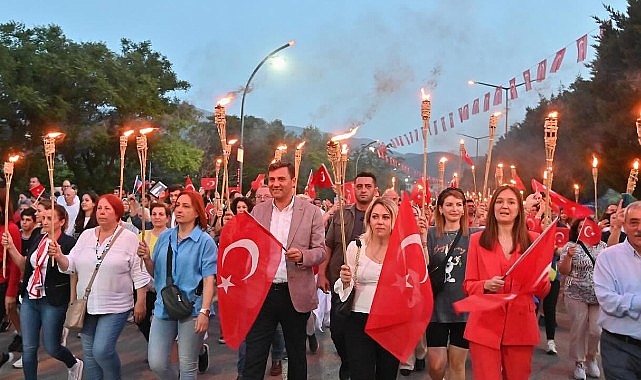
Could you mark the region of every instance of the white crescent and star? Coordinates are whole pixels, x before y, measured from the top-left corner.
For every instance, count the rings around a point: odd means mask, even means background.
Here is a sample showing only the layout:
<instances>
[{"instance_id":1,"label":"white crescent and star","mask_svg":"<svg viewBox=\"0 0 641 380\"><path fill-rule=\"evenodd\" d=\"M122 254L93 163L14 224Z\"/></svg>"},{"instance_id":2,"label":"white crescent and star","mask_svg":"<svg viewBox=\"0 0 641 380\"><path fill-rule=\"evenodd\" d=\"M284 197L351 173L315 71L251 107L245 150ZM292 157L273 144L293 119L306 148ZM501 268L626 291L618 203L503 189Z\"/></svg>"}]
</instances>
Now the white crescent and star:
<instances>
[{"instance_id":1,"label":"white crescent and star","mask_svg":"<svg viewBox=\"0 0 641 380\"><path fill-rule=\"evenodd\" d=\"M592 237L596 235L591 225L590 227L589 225L584 227L584 234L588 237Z\"/></svg>"},{"instance_id":2,"label":"white crescent and star","mask_svg":"<svg viewBox=\"0 0 641 380\"><path fill-rule=\"evenodd\" d=\"M417 244L419 247L421 253L423 252L422 247L422 243L419 235L415 233L406 237L402 240L400 245L403 252L406 248L406 247L412 244ZM422 254L421 256L423 259L425 270L425 275L423 279L418 283L422 283L421 284L426 282L428 278L428 273L424 255Z\"/></svg>"},{"instance_id":3,"label":"white crescent and star","mask_svg":"<svg viewBox=\"0 0 641 380\"><path fill-rule=\"evenodd\" d=\"M564 241L565 239L565 234L562 232L556 232L555 236L555 240L559 242Z\"/></svg>"},{"instance_id":4,"label":"white crescent and star","mask_svg":"<svg viewBox=\"0 0 641 380\"><path fill-rule=\"evenodd\" d=\"M227 255L232 249L239 248L244 248L249 254L251 258L251 265L250 270L246 276L240 280L243 281L247 279L253 275L257 269L259 256L259 251L258 247L254 241L250 239L241 239L234 242L225 248L221 260L221 266L223 266L225 259ZM227 277L221 276L221 284L216 287L223 288L226 294L228 292L228 288L236 285L231 282L231 274Z\"/></svg>"}]
</instances>

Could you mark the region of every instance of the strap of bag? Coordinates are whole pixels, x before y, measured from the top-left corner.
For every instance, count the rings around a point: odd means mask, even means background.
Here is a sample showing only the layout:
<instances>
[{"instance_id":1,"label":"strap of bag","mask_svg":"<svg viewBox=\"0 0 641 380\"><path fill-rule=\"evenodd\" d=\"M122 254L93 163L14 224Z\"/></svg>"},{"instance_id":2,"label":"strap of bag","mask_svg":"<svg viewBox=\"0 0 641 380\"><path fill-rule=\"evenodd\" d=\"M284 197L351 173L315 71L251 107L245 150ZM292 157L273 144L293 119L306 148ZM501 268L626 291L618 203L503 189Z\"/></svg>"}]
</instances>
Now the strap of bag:
<instances>
[{"instance_id":1,"label":"strap of bag","mask_svg":"<svg viewBox=\"0 0 641 380\"><path fill-rule=\"evenodd\" d=\"M96 266L88 284L84 295L84 299L87 300L91 290L92 285L103 260L108 252L115 243L117 239L120 235L124 228L125 227L119 226L119 229L114 236L109 245L103 252L101 256L97 261Z\"/></svg>"},{"instance_id":2,"label":"strap of bag","mask_svg":"<svg viewBox=\"0 0 641 380\"><path fill-rule=\"evenodd\" d=\"M595 260L592 256L587 248L582 241L578 241L578 242L588 256L593 265L593 268L595 265Z\"/></svg>"},{"instance_id":3,"label":"strap of bag","mask_svg":"<svg viewBox=\"0 0 641 380\"><path fill-rule=\"evenodd\" d=\"M166 285L170 285L171 284L173 285L172 267L173 255L173 250L171 244L171 238L169 238L168 250L167 251L166 280Z\"/></svg>"},{"instance_id":4,"label":"strap of bag","mask_svg":"<svg viewBox=\"0 0 641 380\"><path fill-rule=\"evenodd\" d=\"M450 245L448 249L448 251L443 261L445 264L451 255L455 246L456 246L460 239L462 235L462 229L463 228L459 229L455 238Z\"/></svg>"}]
</instances>

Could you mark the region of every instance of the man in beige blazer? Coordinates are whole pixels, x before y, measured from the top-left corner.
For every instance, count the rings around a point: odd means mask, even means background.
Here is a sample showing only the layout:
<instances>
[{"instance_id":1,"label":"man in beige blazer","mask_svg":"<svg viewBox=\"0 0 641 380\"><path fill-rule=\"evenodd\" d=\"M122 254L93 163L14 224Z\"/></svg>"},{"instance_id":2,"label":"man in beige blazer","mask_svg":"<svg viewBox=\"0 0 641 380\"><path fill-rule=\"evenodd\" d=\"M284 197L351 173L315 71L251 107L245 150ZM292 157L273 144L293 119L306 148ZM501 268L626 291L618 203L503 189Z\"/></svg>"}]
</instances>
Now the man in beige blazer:
<instances>
[{"instance_id":1,"label":"man in beige blazer","mask_svg":"<svg viewBox=\"0 0 641 380\"><path fill-rule=\"evenodd\" d=\"M310 203L295 197L295 185L294 168L292 164L279 161L270 165L268 169L268 186L274 202L264 202L255 206L252 215L284 245L284 251L270 252L281 257L281 261L272 284L260 311L246 338L247 355L242 380L263 380L270 346L278 323L282 326L288 358L288 378L295 380L307 378L306 345L306 323L311 311L317 307L318 301L316 290L316 284L312 267L322 262L325 257L325 240L323 220L320 209Z\"/></svg>"}]
</instances>

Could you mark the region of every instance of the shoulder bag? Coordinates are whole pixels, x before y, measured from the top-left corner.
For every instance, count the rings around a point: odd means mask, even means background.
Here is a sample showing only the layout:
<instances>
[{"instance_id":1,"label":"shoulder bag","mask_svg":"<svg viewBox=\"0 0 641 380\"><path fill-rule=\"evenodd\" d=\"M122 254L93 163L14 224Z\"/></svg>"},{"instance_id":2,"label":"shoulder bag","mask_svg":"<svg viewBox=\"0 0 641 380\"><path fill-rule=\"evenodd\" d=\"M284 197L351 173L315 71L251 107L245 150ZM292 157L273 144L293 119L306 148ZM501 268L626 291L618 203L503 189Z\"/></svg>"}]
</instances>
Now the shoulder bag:
<instances>
[{"instance_id":1,"label":"shoulder bag","mask_svg":"<svg viewBox=\"0 0 641 380\"><path fill-rule=\"evenodd\" d=\"M357 281L357 269L358 269L360 253L362 245L361 241L357 238L355 241L357 248L355 268L353 273L354 285L348 297L345 301L339 303L336 309L336 311L340 316L345 317L350 315L352 310L354 301Z\"/></svg>"},{"instance_id":2,"label":"shoulder bag","mask_svg":"<svg viewBox=\"0 0 641 380\"><path fill-rule=\"evenodd\" d=\"M448 249L447 253L445 257L439 264L432 267L429 271L429 277L431 284L433 295L437 294L443 289L445 282L446 273L445 269L447 264L447 262L458 242L462 234L462 229L459 229L454 239L450 245Z\"/></svg>"},{"instance_id":3,"label":"shoulder bag","mask_svg":"<svg viewBox=\"0 0 641 380\"><path fill-rule=\"evenodd\" d=\"M118 231L114 236L112 240L107 246L100 257L97 261L95 268L82 298L71 301L68 307L65 318L64 325L67 328L71 330L77 330L82 329L87 309L87 301L94 281L98 271L107 253L115 243L124 228L120 226Z\"/></svg>"},{"instance_id":4,"label":"shoulder bag","mask_svg":"<svg viewBox=\"0 0 641 380\"><path fill-rule=\"evenodd\" d=\"M166 286L161 291L161 295L164 308L171 320L181 320L191 316L193 311L193 307L194 303L190 301L186 294L182 291L174 284L172 274L172 266L173 252L170 239L169 241L167 257Z\"/></svg>"}]
</instances>

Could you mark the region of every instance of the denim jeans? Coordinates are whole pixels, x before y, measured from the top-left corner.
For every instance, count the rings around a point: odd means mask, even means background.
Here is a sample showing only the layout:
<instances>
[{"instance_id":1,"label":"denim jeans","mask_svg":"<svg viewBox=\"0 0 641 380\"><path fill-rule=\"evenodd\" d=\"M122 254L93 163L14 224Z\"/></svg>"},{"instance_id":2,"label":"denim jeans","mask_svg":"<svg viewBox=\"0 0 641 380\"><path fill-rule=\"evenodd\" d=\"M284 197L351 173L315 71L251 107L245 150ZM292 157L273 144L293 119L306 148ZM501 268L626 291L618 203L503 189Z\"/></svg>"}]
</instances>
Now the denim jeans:
<instances>
[{"instance_id":1,"label":"denim jeans","mask_svg":"<svg viewBox=\"0 0 641 380\"><path fill-rule=\"evenodd\" d=\"M116 343L123 329L129 315L129 311L126 312L96 315L87 314L84 321L84 325L81 334L85 374L86 378L94 380L121 380L121 364L116 349Z\"/></svg>"},{"instance_id":2,"label":"denim jeans","mask_svg":"<svg viewBox=\"0 0 641 380\"><path fill-rule=\"evenodd\" d=\"M50 305L45 298L35 299L24 298L20 310L20 319L23 343L23 369L24 375L26 380L37 379L37 355L40 339L40 332L42 329L43 340L45 349L50 356L65 363L67 368L71 368L76 362L75 358L69 350L60 343L67 305L56 306Z\"/></svg>"},{"instance_id":3,"label":"denim jeans","mask_svg":"<svg viewBox=\"0 0 641 380\"><path fill-rule=\"evenodd\" d=\"M178 379L180 374L180 380L189 380L196 379L198 367L198 357L204 338L204 332L197 335L194 331L195 327L195 319L190 317L179 321L169 320L158 318L152 318L148 349L148 359L150 368L157 378L165 380ZM179 368L169 363L169 357L171 349L177 336L178 340L178 348Z\"/></svg>"}]
</instances>

